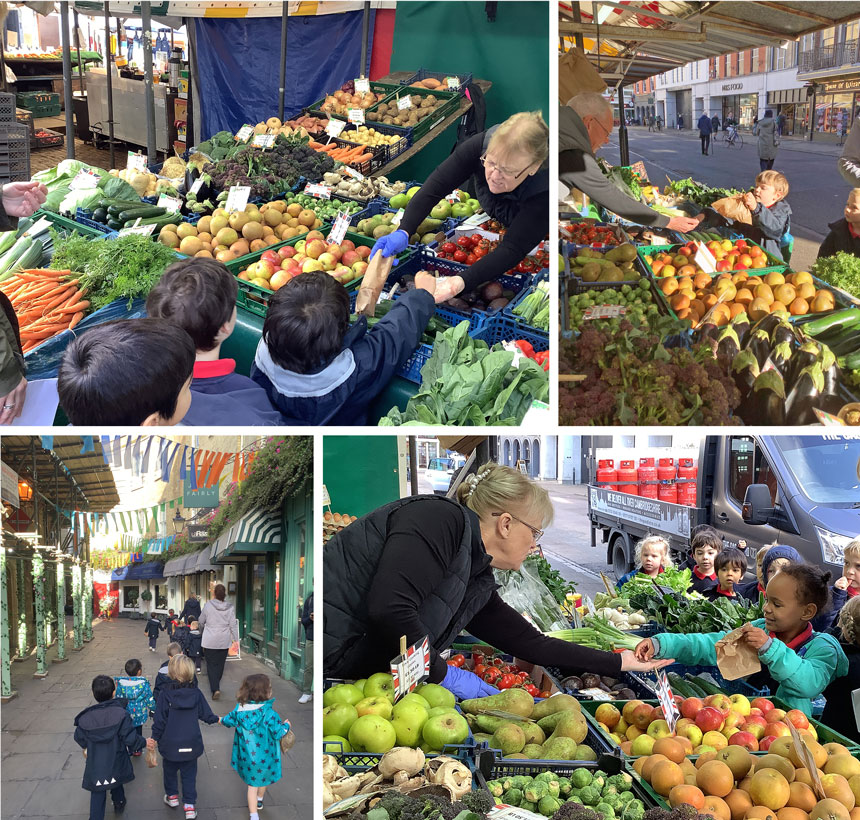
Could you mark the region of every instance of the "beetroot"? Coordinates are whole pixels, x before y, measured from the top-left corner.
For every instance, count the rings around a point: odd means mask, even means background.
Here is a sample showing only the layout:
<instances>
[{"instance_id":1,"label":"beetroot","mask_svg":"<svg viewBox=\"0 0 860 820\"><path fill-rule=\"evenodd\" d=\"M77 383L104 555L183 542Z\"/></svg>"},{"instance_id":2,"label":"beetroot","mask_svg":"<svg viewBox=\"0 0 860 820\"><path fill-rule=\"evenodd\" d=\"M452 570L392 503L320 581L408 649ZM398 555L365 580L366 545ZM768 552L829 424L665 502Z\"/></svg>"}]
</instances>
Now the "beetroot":
<instances>
[{"instance_id":1,"label":"beetroot","mask_svg":"<svg viewBox=\"0 0 860 820\"><path fill-rule=\"evenodd\" d=\"M497 282L489 282L482 287L481 294L482 301L489 303L502 297L504 290L501 284Z\"/></svg>"}]
</instances>

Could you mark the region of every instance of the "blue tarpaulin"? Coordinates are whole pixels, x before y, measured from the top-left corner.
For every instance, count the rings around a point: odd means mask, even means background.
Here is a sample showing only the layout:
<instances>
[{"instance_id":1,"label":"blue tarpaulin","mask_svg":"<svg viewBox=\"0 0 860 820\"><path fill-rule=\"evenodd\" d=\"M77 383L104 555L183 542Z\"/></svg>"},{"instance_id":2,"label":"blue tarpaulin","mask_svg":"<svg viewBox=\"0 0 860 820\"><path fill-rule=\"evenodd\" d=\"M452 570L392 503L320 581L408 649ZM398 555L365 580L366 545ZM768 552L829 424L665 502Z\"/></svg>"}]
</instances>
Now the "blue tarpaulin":
<instances>
[{"instance_id":1,"label":"blue tarpaulin","mask_svg":"<svg viewBox=\"0 0 860 820\"><path fill-rule=\"evenodd\" d=\"M222 130L236 131L244 124L255 124L277 114L280 64L280 28L269 18L220 19L195 19L197 43L197 61L202 112L201 132L204 139ZM302 109L358 76L361 57L363 11L336 14L292 17L288 18L285 94L285 118L296 116ZM375 11L371 11L367 59L364 74L369 72Z\"/></svg>"}]
</instances>

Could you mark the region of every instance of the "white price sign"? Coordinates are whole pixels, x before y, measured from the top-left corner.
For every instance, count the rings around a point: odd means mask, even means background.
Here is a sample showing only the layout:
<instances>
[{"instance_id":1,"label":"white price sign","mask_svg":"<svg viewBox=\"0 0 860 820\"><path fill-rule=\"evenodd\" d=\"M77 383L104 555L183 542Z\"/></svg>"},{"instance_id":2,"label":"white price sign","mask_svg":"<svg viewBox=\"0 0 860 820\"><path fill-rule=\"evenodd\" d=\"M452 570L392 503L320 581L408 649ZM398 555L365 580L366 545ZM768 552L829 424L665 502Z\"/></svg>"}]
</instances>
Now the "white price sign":
<instances>
[{"instance_id":1,"label":"white price sign","mask_svg":"<svg viewBox=\"0 0 860 820\"><path fill-rule=\"evenodd\" d=\"M324 199L331 199L331 187L319 184L308 183L303 192L307 195L317 198Z\"/></svg>"},{"instance_id":2,"label":"white price sign","mask_svg":"<svg viewBox=\"0 0 860 820\"><path fill-rule=\"evenodd\" d=\"M403 110L412 108L411 96L407 95L406 96L398 98L397 103L398 110Z\"/></svg>"},{"instance_id":3,"label":"white price sign","mask_svg":"<svg viewBox=\"0 0 860 820\"><path fill-rule=\"evenodd\" d=\"M453 204L458 203L462 200L460 200L459 192L456 190L446 196L445 198L448 202Z\"/></svg>"},{"instance_id":4,"label":"white price sign","mask_svg":"<svg viewBox=\"0 0 860 820\"><path fill-rule=\"evenodd\" d=\"M276 139L276 135L261 135L259 134L254 136L252 143L252 147L257 147L265 149L273 146Z\"/></svg>"},{"instance_id":5,"label":"white price sign","mask_svg":"<svg viewBox=\"0 0 860 820\"><path fill-rule=\"evenodd\" d=\"M139 153L130 151L128 152L126 169L128 170L147 171L147 157Z\"/></svg>"},{"instance_id":6,"label":"white price sign","mask_svg":"<svg viewBox=\"0 0 860 820\"><path fill-rule=\"evenodd\" d=\"M196 195L202 189L204 182L203 176L197 178L191 187L189 193Z\"/></svg>"},{"instance_id":7,"label":"white price sign","mask_svg":"<svg viewBox=\"0 0 860 820\"><path fill-rule=\"evenodd\" d=\"M365 124L365 110L362 108L348 108L348 121L357 124Z\"/></svg>"},{"instance_id":8,"label":"white price sign","mask_svg":"<svg viewBox=\"0 0 860 820\"><path fill-rule=\"evenodd\" d=\"M157 207L161 207L173 212L180 212L182 205L182 200L179 198L169 196L163 193L159 198L157 203Z\"/></svg>"},{"instance_id":9,"label":"white price sign","mask_svg":"<svg viewBox=\"0 0 860 820\"><path fill-rule=\"evenodd\" d=\"M666 721L669 727L670 732L674 732L676 723L680 715L665 673L660 670L656 671L657 685L657 696Z\"/></svg>"},{"instance_id":10,"label":"white price sign","mask_svg":"<svg viewBox=\"0 0 860 820\"><path fill-rule=\"evenodd\" d=\"M73 179L69 187L73 190L92 188L96 188L98 186L100 179L100 175L81 169Z\"/></svg>"},{"instance_id":11,"label":"white price sign","mask_svg":"<svg viewBox=\"0 0 860 820\"><path fill-rule=\"evenodd\" d=\"M396 213L392 220L392 224L399 226L402 219L405 213L405 209L401 208Z\"/></svg>"},{"instance_id":12,"label":"white price sign","mask_svg":"<svg viewBox=\"0 0 860 820\"><path fill-rule=\"evenodd\" d=\"M251 189L250 186L231 186L225 206L225 210L229 213L236 211L241 211L245 209L249 198Z\"/></svg>"},{"instance_id":13,"label":"white price sign","mask_svg":"<svg viewBox=\"0 0 860 820\"><path fill-rule=\"evenodd\" d=\"M410 647L390 662L391 673L394 679L395 691L395 702L404 695L412 691L425 679L429 676L430 664L429 637L425 636L423 640ZM401 647L406 642L402 639Z\"/></svg>"},{"instance_id":14,"label":"white price sign","mask_svg":"<svg viewBox=\"0 0 860 820\"><path fill-rule=\"evenodd\" d=\"M610 305L588 307L583 314L583 320L593 320L617 318L626 314L627 306Z\"/></svg>"},{"instance_id":15,"label":"white price sign","mask_svg":"<svg viewBox=\"0 0 860 820\"><path fill-rule=\"evenodd\" d=\"M246 142L254 133L254 127L246 124L242 126L236 134L234 139L239 142Z\"/></svg>"},{"instance_id":16,"label":"white price sign","mask_svg":"<svg viewBox=\"0 0 860 820\"><path fill-rule=\"evenodd\" d=\"M355 94L361 94L366 93L370 91L369 82L370 82L368 78L360 78L355 78L354 83Z\"/></svg>"},{"instance_id":17,"label":"white price sign","mask_svg":"<svg viewBox=\"0 0 860 820\"><path fill-rule=\"evenodd\" d=\"M338 137L345 127L347 123L343 120L332 118L330 118L324 132L330 137Z\"/></svg>"},{"instance_id":18,"label":"white price sign","mask_svg":"<svg viewBox=\"0 0 860 820\"><path fill-rule=\"evenodd\" d=\"M339 244L343 241L349 226L351 215L347 212L340 212L335 219L333 226L328 236L328 241L335 244Z\"/></svg>"},{"instance_id":19,"label":"white price sign","mask_svg":"<svg viewBox=\"0 0 860 820\"><path fill-rule=\"evenodd\" d=\"M460 87L460 82L459 77L455 76L450 76L445 78L446 85L449 90L458 90Z\"/></svg>"},{"instance_id":20,"label":"white price sign","mask_svg":"<svg viewBox=\"0 0 860 820\"><path fill-rule=\"evenodd\" d=\"M340 169L342 171L349 176L353 178L358 180L362 180L366 177L358 171L347 165Z\"/></svg>"},{"instance_id":21,"label":"white price sign","mask_svg":"<svg viewBox=\"0 0 860 820\"><path fill-rule=\"evenodd\" d=\"M148 236L152 235L155 228L155 224L143 225L137 225L121 229L118 233L118 236L120 236L136 234Z\"/></svg>"},{"instance_id":22,"label":"white price sign","mask_svg":"<svg viewBox=\"0 0 860 820\"><path fill-rule=\"evenodd\" d=\"M693 261L701 268L703 272L711 274L716 272L716 259L703 242L696 242L697 249Z\"/></svg>"}]
</instances>

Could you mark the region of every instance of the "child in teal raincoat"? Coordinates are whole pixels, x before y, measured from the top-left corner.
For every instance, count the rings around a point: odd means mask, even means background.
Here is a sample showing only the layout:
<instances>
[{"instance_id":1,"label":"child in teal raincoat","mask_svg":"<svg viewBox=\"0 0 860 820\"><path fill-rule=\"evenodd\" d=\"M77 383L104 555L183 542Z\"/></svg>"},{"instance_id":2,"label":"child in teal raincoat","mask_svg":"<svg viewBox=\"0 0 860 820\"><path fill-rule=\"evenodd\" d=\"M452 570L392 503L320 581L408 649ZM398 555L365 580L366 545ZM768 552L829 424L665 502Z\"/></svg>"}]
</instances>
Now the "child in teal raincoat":
<instances>
[{"instance_id":1,"label":"child in teal raincoat","mask_svg":"<svg viewBox=\"0 0 860 820\"><path fill-rule=\"evenodd\" d=\"M811 565L792 563L780 569L767 584L767 596L764 608L764 618L742 626L744 641L756 651L764 669L746 680L756 687L768 686L790 708L801 709L806 715L811 716L811 701L819 696L833 680L848 673L848 660L837 639L830 634L813 632L811 622L817 613L827 611L830 575ZM716 665L715 645L727 632L704 634L664 634L641 641L636 648L637 659L643 661L655 658L674 658L677 662L689 665Z\"/></svg>"},{"instance_id":2,"label":"child in teal raincoat","mask_svg":"<svg viewBox=\"0 0 860 820\"><path fill-rule=\"evenodd\" d=\"M263 674L254 674L245 678L237 694L237 706L220 720L223 726L235 728L231 764L248 787L248 804L251 820L258 820L258 813L263 807L265 788L281 778L281 753L279 740L291 729L288 721L282 721L271 705L274 701L270 678Z\"/></svg>"},{"instance_id":3,"label":"child in teal raincoat","mask_svg":"<svg viewBox=\"0 0 860 820\"><path fill-rule=\"evenodd\" d=\"M116 687L115 697L127 699L127 709L131 717L132 723L135 727L139 735L143 735L143 725L149 717L151 711L155 709L155 700L148 680L141 675L142 665L140 659L132 658L127 661L125 665L126 676L115 677ZM132 754L138 756L143 752L137 751Z\"/></svg>"}]
</instances>

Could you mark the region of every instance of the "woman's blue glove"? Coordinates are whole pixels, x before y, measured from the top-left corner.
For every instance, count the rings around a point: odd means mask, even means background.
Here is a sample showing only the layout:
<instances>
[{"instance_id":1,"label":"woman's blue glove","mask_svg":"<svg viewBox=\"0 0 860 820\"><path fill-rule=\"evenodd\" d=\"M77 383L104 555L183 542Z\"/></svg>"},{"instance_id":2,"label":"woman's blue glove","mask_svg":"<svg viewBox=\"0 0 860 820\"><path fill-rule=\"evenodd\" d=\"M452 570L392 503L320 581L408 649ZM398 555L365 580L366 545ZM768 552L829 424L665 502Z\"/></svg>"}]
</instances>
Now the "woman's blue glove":
<instances>
[{"instance_id":1,"label":"woman's blue glove","mask_svg":"<svg viewBox=\"0 0 860 820\"><path fill-rule=\"evenodd\" d=\"M369 259L372 259L379 250L383 257L387 258L396 256L407 248L409 241L409 236L403 229L399 229L377 239L372 247ZM393 263L396 267L398 260L395 258Z\"/></svg>"},{"instance_id":2,"label":"woman's blue glove","mask_svg":"<svg viewBox=\"0 0 860 820\"><path fill-rule=\"evenodd\" d=\"M479 677L473 673L454 666L449 665L447 673L440 685L452 692L461 699L467 699L478 698L498 694L499 690L485 682Z\"/></svg>"}]
</instances>

